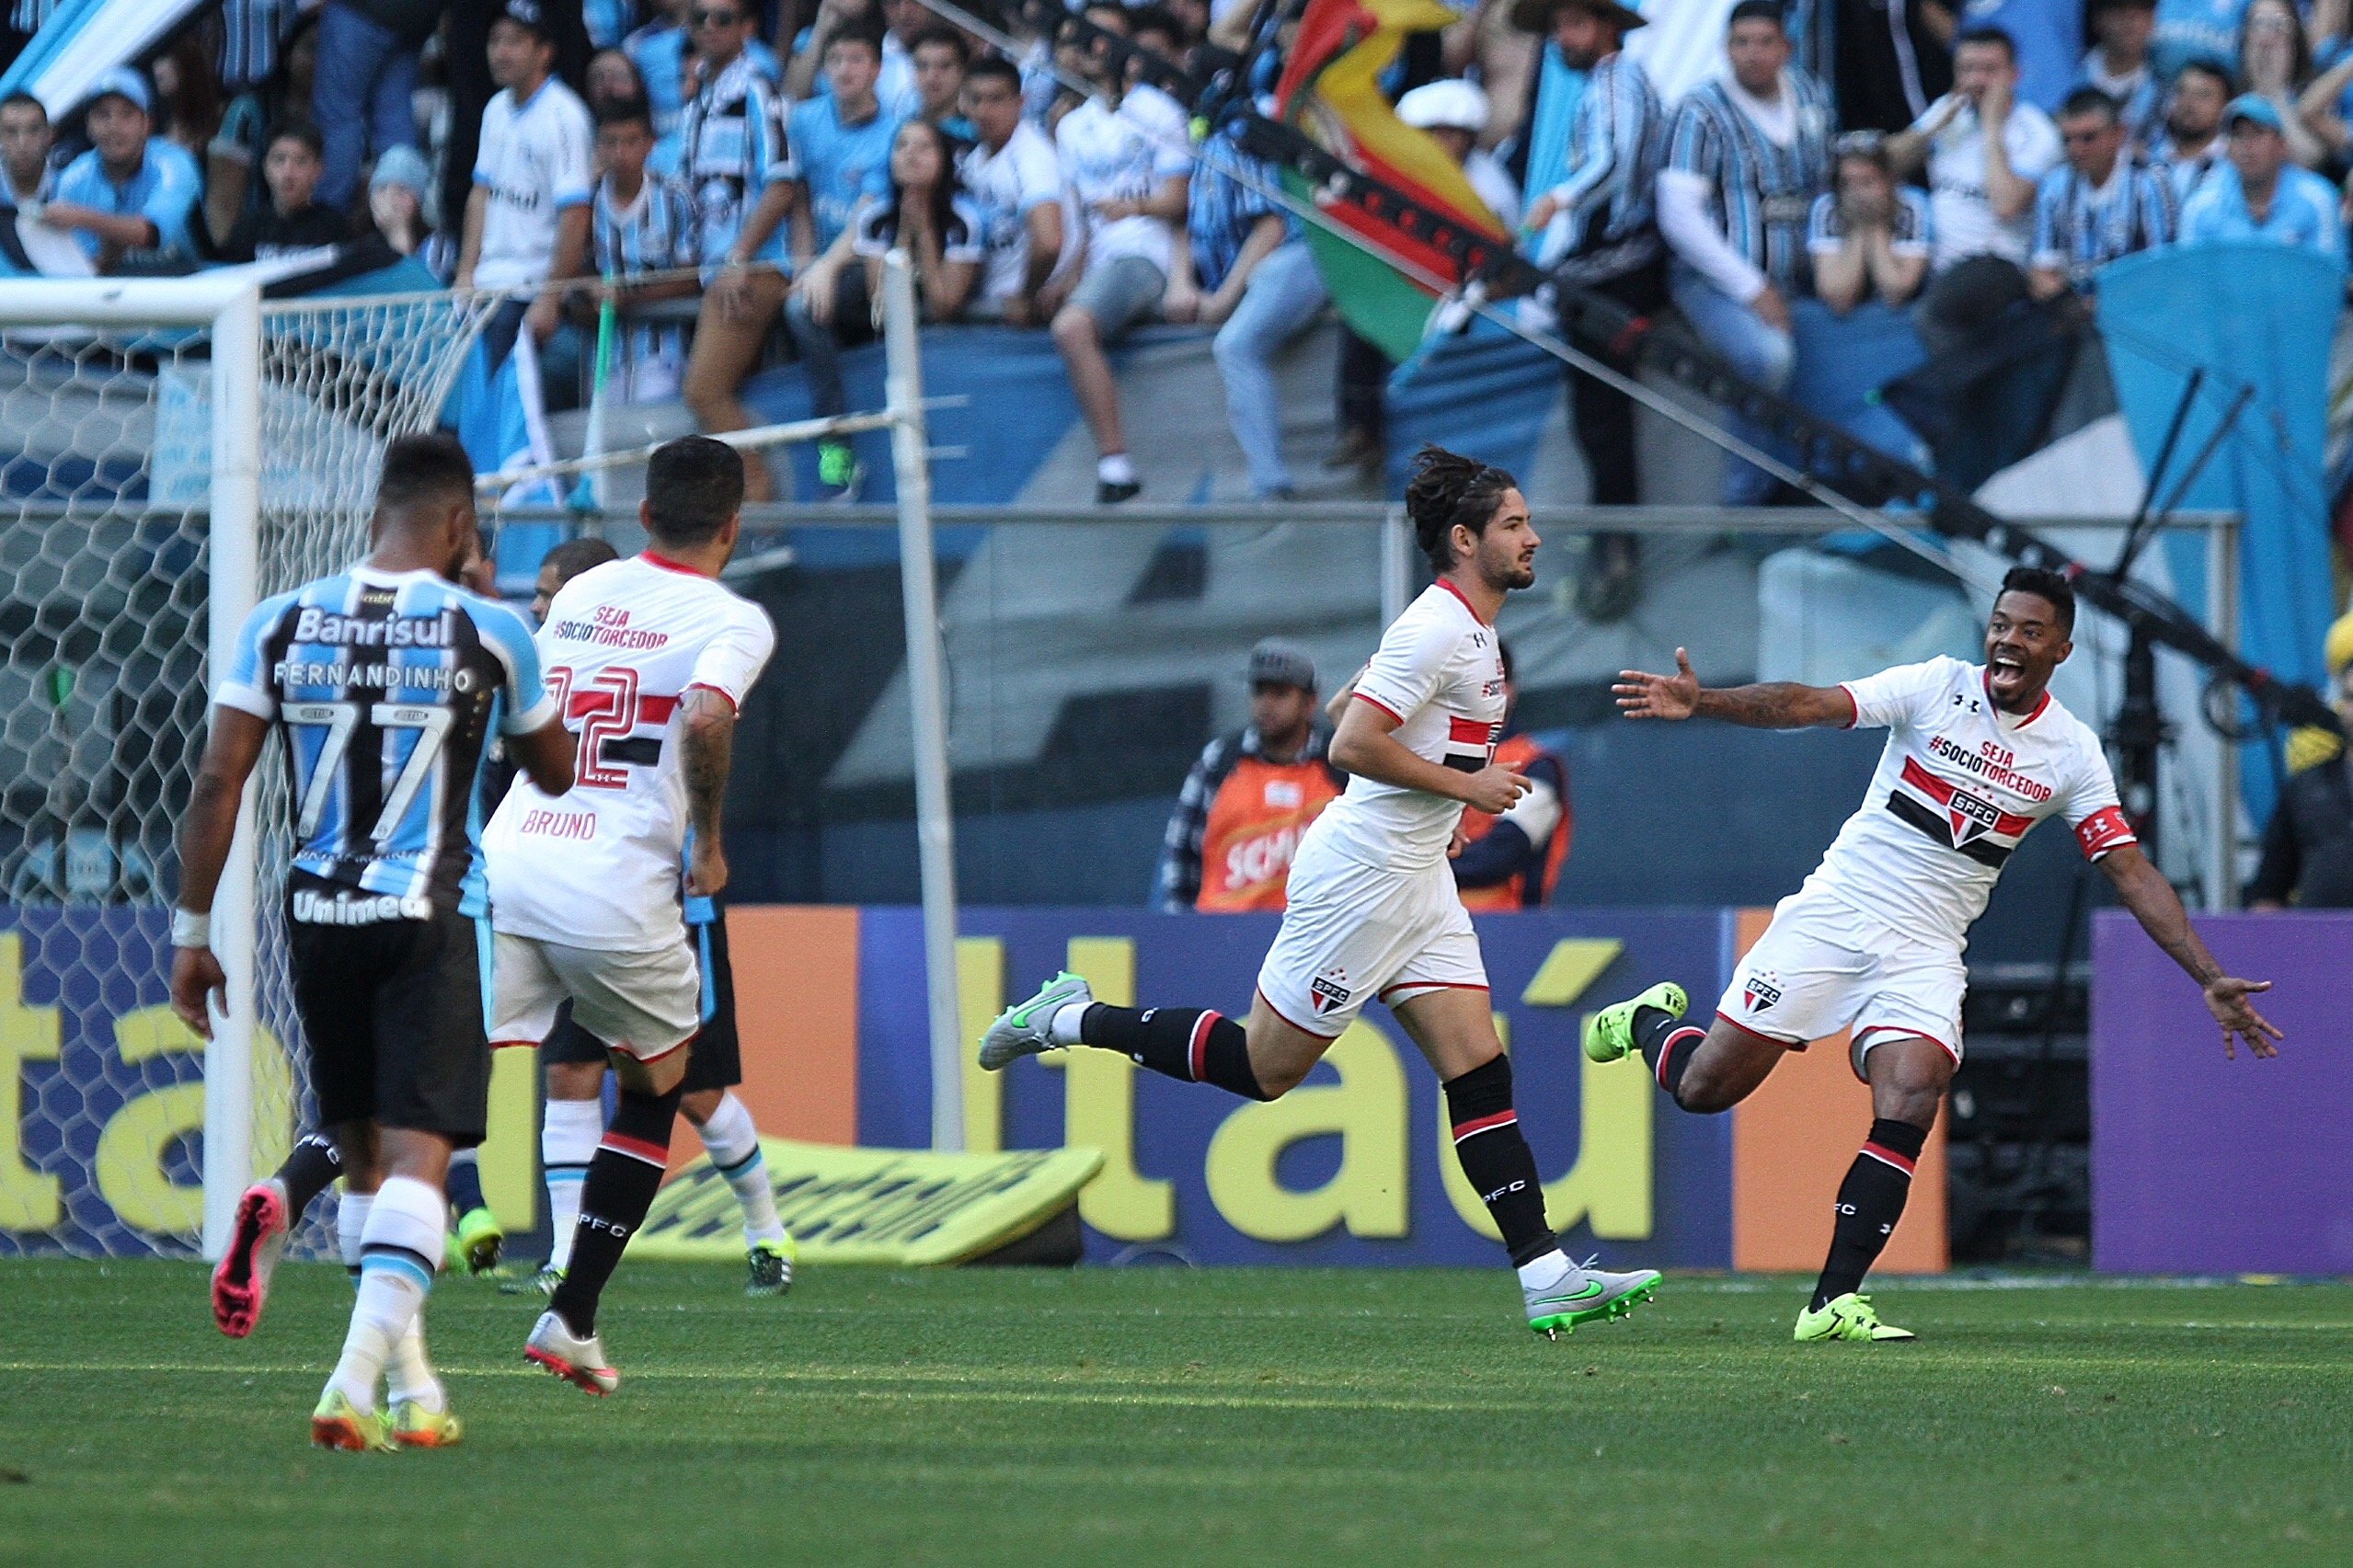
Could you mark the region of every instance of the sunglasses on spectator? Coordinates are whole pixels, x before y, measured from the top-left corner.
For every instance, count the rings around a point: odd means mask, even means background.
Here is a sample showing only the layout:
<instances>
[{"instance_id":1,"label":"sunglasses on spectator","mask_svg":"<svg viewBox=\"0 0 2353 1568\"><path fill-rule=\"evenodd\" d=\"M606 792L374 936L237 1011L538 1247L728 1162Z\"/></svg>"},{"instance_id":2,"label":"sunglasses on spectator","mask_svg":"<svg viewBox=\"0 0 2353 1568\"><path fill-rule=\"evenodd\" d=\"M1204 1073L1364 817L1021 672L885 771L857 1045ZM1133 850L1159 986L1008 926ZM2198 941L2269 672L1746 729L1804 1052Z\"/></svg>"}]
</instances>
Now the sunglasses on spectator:
<instances>
[{"instance_id":1,"label":"sunglasses on spectator","mask_svg":"<svg viewBox=\"0 0 2353 1568\"><path fill-rule=\"evenodd\" d=\"M740 13L731 11L707 10L695 10L691 15L691 21L696 27L731 27L738 24L741 18Z\"/></svg>"}]
</instances>

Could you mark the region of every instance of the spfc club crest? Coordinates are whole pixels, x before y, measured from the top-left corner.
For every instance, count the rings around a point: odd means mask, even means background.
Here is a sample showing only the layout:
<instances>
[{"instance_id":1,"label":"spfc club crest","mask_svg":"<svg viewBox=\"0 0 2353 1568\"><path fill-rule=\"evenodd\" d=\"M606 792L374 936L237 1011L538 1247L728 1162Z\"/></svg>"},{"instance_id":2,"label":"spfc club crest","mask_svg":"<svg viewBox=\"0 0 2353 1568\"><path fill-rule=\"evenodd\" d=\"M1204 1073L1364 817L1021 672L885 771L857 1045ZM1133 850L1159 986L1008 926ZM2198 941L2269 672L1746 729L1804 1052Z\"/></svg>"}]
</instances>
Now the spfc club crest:
<instances>
[{"instance_id":1,"label":"spfc club crest","mask_svg":"<svg viewBox=\"0 0 2353 1568\"><path fill-rule=\"evenodd\" d=\"M2000 807L1955 787L1946 807L1954 846L1957 848L1992 830L2001 823L2003 814Z\"/></svg>"},{"instance_id":2,"label":"spfc club crest","mask_svg":"<svg viewBox=\"0 0 2353 1568\"><path fill-rule=\"evenodd\" d=\"M1311 1001L1314 1013L1320 1016L1345 1006L1352 995L1344 968L1337 966L1318 975L1311 983Z\"/></svg>"},{"instance_id":3,"label":"spfc club crest","mask_svg":"<svg viewBox=\"0 0 2353 1568\"><path fill-rule=\"evenodd\" d=\"M1779 1002L1784 995L1777 972L1766 970L1751 973L1744 985L1743 1002L1745 1010L1751 1013L1760 1013Z\"/></svg>"}]
</instances>

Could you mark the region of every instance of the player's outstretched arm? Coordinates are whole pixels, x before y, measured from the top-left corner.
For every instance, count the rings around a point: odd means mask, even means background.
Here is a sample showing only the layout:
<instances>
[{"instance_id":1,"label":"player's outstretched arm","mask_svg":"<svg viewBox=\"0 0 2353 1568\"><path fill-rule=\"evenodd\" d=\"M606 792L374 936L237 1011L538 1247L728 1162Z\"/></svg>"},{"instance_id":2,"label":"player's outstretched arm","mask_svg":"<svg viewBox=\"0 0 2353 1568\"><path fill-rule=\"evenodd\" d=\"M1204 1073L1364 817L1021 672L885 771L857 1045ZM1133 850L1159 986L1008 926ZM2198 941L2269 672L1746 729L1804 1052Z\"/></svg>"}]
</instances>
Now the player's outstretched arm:
<instances>
[{"instance_id":1,"label":"player's outstretched arm","mask_svg":"<svg viewBox=\"0 0 2353 1568\"><path fill-rule=\"evenodd\" d=\"M2283 1034L2251 1004L2250 995L2269 990L2271 982L2228 977L2196 932L2174 888L2137 846L2127 845L2106 853L2098 862L2118 891L2121 900L2157 944L2201 986L2207 1006L2221 1027L2227 1058L2234 1058L2237 1041L2243 1038L2255 1058L2273 1058Z\"/></svg>"},{"instance_id":2,"label":"player's outstretched arm","mask_svg":"<svg viewBox=\"0 0 2353 1568\"><path fill-rule=\"evenodd\" d=\"M721 841L721 810L730 767L736 715L734 705L724 694L709 687L691 686L682 698L681 762L688 794L689 819L694 840L687 878L688 892L704 898L723 890L729 875Z\"/></svg>"},{"instance_id":3,"label":"player's outstretched arm","mask_svg":"<svg viewBox=\"0 0 2353 1568\"><path fill-rule=\"evenodd\" d=\"M1782 729L1818 727L1842 727L1853 724L1857 716L1853 700L1842 687L1816 687L1792 682L1770 682L1712 690L1700 685L1684 648L1676 649L1677 674L1669 676L1624 670L1613 690L1622 714L1628 718L1680 720L1694 717L1714 718L1750 727Z\"/></svg>"},{"instance_id":4,"label":"player's outstretched arm","mask_svg":"<svg viewBox=\"0 0 2353 1568\"><path fill-rule=\"evenodd\" d=\"M214 706L206 745L181 822L178 849L181 867L180 890L175 908L170 990L174 1013L203 1039L212 1037L207 998L219 995L225 1012L225 977L210 945L210 912L234 838L245 784L257 762L269 732L269 720L225 704Z\"/></svg>"}]
</instances>

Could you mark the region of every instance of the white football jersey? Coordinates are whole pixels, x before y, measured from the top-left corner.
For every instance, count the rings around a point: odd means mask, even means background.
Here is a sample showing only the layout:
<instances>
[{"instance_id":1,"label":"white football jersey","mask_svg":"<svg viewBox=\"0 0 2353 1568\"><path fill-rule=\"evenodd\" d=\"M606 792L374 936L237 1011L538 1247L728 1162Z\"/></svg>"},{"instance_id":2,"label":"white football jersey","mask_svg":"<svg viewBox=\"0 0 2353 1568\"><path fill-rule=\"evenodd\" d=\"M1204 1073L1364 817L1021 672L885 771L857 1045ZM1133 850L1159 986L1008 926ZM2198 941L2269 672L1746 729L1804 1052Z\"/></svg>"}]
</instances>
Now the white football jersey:
<instances>
[{"instance_id":1,"label":"white football jersey","mask_svg":"<svg viewBox=\"0 0 2353 1568\"><path fill-rule=\"evenodd\" d=\"M1386 631L1354 694L1399 722L1392 736L1414 754L1449 768L1474 773L1489 765L1505 715L1504 681L1497 635L1451 583L1441 579L1424 590ZM1329 806L1308 830L1343 855L1365 864L1406 871L1442 863L1464 806L1454 799L1353 775L1342 795Z\"/></svg>"},{"instance_id":2,"label":"white football jersey","mask_svg":"<svg viewBox=\"0 0 2353 1568\"><path fill-rule=\"evenodd\" d=\"M681 698L692 687L709 687L739 708L773 651L775 633L766 612L713 579L649 552L583 572L556 594L537 640L545 680L580 746L576 783L563 796L549 796L519 775L483 838L495 931L567 945L609 951L650 951L684 941L679 871L688 829L688 801L674 720Z\"/></svg>"},{"instance_id":3,"label":"white football jersey","mask_svg":"<svg viewBox=\"0 0 2353 1568\"><path fill-rule=\"evenodd\" d=\"M1846 823L1807 885L1906 933L1964 946L1968 928L1984 910L2003 864L2026 831L2046 816L2061 815L2092 861L2138 841L2122 812L2110 770L2097 737L2047 692L2028 715L2011 715L1995 707L1982 667L1941 657L1843 684L1860 727L1887 727L1890 732L1864 805Z\"/></svg>"}]
</instances>

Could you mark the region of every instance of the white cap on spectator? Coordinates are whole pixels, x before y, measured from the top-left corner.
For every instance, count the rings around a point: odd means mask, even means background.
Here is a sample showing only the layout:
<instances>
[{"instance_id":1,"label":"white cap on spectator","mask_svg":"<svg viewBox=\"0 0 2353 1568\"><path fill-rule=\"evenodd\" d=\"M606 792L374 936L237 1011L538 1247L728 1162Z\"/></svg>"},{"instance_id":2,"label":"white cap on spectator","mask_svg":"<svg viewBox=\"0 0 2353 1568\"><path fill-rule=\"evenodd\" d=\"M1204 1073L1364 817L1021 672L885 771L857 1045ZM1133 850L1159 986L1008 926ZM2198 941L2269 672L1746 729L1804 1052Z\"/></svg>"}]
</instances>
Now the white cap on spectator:
<instances>
[{"instance_id":1,"label":"white cap on spectator","mask_svg":"<svg viewBox=\"0 0 2353 1568\"><path fill-rule=\"evenodd\" d=\"M102 73L93 84L86 103L92 105L104 97L113 96L124 98L143 113L153 114L152 92L145 78L135 69L119 66Z\"/></svg>"},{"instance_id":2,"label":"white cap on spectator","mask_svg":"<svg viewBox=\"0 0 2353 1568\"><path fill-rule=\"evenodd\" d=\"M371 189L389 186L402 187L412 190L421 199L426 193L430 183L430 170L422 155L414 147L396 143L379 154L369 182Z\"/></svg>"},{"instance_id":3,"label":"white cap on spectator","mask_svg":"<svg viewBox=\"0 0 2353 1568\"><path fill-rule=\"evenodd\" d=\"M1407 126L1423 130L1449 128L1479 134L1487 127L1490 111L1487 97L1478 86L1456 77L1430 82L1408 91L1396 104L1396 115Z\"/></svg>"}]
</instances>

